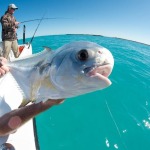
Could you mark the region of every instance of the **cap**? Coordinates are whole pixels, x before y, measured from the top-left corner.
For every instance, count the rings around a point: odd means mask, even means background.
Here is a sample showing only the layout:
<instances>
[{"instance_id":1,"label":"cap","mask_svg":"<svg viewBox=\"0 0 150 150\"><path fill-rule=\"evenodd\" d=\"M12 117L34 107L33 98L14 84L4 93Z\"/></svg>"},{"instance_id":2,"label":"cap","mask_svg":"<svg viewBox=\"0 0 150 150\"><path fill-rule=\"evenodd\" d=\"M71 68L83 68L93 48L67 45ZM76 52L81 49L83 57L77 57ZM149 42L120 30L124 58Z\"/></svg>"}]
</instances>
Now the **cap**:
<instances>
[{"instance_id":1,"label":"cap","mask_svg":"<svg viewBox=\"0 0 150 150\"><path fill-rule=\"evenodd\" d=\"M17 9L19 8L14 4L9 4L8 8Z\"/></svg>"}]
</instances>

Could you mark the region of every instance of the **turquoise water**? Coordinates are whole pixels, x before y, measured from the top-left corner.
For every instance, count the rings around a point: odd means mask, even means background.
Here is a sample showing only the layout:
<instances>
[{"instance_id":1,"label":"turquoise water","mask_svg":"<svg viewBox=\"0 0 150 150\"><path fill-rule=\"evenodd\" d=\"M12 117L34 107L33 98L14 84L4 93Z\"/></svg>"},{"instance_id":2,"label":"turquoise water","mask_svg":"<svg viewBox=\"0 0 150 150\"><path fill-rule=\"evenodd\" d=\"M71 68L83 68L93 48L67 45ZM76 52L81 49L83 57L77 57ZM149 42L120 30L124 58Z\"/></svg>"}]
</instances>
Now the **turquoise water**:
<instances>
[{"instance_id":1,"label":"turquoise water","mask_svg":"<svg viewBox=\"0 0 150 150\"><path fill-rule=\"evenodd\" d=\"M69 42L82 40L95 42L109 49L113 54L115 61L114 69L110 77L113 84L106 89L66 100L63 104L54 107L41 114L36 117L37 129L40 147L40 150L112 150L150 150L150 46L135 42L121 39L101 36L83 35L54 35L52 36L46 36L36 37L33 42L33 52L36 53L43 50L42 46L48 46L55 49Z\"/></svg>"}]
</instances>

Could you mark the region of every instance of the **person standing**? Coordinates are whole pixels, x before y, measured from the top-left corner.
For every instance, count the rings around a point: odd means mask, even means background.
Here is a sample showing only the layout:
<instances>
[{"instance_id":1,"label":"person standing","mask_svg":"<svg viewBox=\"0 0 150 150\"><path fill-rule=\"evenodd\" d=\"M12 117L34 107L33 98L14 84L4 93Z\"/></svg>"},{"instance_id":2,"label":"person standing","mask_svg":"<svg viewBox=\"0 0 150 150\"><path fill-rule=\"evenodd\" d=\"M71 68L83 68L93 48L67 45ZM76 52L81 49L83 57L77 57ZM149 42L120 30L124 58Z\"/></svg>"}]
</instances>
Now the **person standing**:
<instances>
[{"instance_id":1,"label":"person standing","mask_svg":"<svg viewBox=\"0 0 150 150\"><path fill-rule=\"evenodd\" d=\"M7 11L5 13L1 18L2 32L3 49L3 58L4 56L7 60L8 59L11 48L14 54L14 55L16 59L19 55L18 47L17 34L16 32L18 28L19 22L18 23L13 15L16 9L17 11L18 7L14 4L10 4L8 7Z\"/></svg>"}]
</instances>

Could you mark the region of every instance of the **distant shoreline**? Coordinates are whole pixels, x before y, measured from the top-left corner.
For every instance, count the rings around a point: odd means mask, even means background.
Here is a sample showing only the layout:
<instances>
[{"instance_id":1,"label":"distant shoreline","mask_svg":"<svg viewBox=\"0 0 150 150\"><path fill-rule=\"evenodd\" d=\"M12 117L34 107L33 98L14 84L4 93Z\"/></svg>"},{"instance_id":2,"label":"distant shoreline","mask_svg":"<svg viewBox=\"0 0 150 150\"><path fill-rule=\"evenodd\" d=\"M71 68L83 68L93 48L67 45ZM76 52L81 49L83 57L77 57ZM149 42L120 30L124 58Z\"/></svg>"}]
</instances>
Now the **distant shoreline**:
<instances>
[{"instance_id":1,"label":"distant shoreline","mask_svg":"<svg viewBox=\"0 0 150 150\"><path fill-rule=\"evenodd\" d=\"M102 35L90 34L52 34L48 35L42 35L36 36L34 37L48 36L61 35L83 35L96 36L106 37L110 38L114 38L124 40L130 41L141 44L145 45L150 46L150 44L148 44L136 41L122 38L116 37L111 37ZM25 39L31 39L32 37L28 38ZM18 39L21 40L23 39Z\"/></svg>"},{"instance_id":2,"label":"distant shoreline","mask_svg":"<svg viewBox=\"0 0 150 150\"><path fill-rule=\"evenodd\" d=\"M142 44L149 46L150 46L150 44L148 44L136 41L122 38L116 37L111 37L102 35L88 34L63 34L66 35L84 35L97 36L106 37L111 38L115 38L125 40L134 42Z\"/></svg>"}]
</instances>

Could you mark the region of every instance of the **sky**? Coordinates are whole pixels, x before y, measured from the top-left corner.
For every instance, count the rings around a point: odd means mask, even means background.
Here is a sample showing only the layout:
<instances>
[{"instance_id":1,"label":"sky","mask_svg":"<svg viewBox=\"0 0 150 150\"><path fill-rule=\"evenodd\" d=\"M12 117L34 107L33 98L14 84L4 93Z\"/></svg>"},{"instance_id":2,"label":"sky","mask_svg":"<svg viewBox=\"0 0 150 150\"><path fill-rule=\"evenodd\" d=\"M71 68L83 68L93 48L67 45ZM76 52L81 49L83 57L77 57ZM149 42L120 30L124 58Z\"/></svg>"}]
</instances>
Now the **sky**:
<instances>
[{"instance_id":1,"label":"sky","mask_svg":"<svg viewBox=\"0 0 150 150\"><path fill-rule=\"evenodd\" d=\"M18 34L18 39L22 39L23 25L27 26L26 27L26 37L32 37L36 29L37 30L35 36L51 35L68 34L88 34L101 35L109 37L116 37L135 41L144 43L150 45L150 0L0 0L0 17L4 14L9 4L14 3L19 9L15 11L14 16L16 17L17 21L21 22L34 19L40 19L44 16L46 18L56 18L54 19L42 20L38 28L39 21L30 22L26 23L21 23L17 32ZM1 25L0 28L1 31Z\"/></svg>"}]
</instances>

